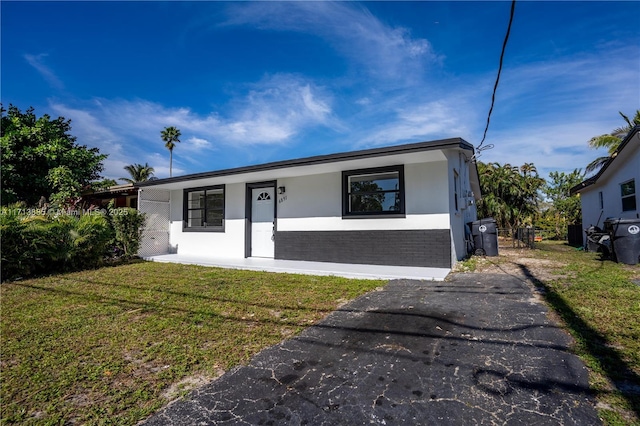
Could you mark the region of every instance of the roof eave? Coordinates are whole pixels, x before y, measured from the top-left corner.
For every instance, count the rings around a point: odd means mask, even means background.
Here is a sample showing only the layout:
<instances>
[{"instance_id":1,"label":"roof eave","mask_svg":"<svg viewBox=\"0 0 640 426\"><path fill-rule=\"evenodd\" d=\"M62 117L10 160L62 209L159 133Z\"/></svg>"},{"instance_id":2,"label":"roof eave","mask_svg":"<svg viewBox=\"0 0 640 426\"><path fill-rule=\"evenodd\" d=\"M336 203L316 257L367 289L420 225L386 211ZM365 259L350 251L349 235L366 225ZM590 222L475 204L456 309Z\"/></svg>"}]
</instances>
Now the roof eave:
<instances>
[{"instance_id":1,"label":"roof eave","mask_svg":"<svg viewBox=\"0 0 640 426\"><path fill-rule=\"evenodd\" d=\"M598 180L605 172L614 161L618 158L618 154L628 145L635 135L640 132L640 125L636 125L625 137L616 150L600 169L597 174L587 179L575 186L570 189L570 194L573 195L580 192L590 186L594 185Z\"/></svg>"},{"instance_id":2,"label":"roof eave","mask_svg":"<svg viewBox=\"0 0 640 426\"><path fill-rule=\"evenodd\" d=\"M460 138L447 139L386 147L324 155L281 161L249 166L193 174L136 183L136 187L148 187L158 185L176 183L194 180L256 172L265 171L283 168L315 165L343 161L354 160L387 155L392 155L451 148L457 148L474 152L473 145Z\"/></svg>"}]
</instances>

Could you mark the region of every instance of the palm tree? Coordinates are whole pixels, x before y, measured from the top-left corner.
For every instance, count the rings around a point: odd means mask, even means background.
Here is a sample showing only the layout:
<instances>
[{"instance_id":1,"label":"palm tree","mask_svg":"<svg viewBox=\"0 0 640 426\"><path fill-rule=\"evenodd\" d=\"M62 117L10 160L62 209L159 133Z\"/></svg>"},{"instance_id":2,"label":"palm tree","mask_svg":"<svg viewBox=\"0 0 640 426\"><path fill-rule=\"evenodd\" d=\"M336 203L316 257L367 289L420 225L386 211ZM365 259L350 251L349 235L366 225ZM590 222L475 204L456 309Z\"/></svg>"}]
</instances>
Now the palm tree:
<instances>
[{"instance_id":1,"label":"palm tree","mask_svg":"<svg viewBox=\"0 0 640 426\"><path fill-rule=\"evenodd\" d=\"M588 143L590 147L595 149L602 148L606 148L608 152L607 156L598 157L586 167L586 173L590 173L598 170L610 159L612 155L617 149L624 138L636 125L640 125L640 110L637 110L635 116L632 120L621 112L619 112L620 116L624 119L627 125L616 129L609 134L593 137Z\"/></svg>"},{"instance_id":2,"label":"palm tree","mask_svg":"<svg viewBox=\"0 0 640 426\"><path fill-rule=\"evenodd\" d=\"M537 212L538 204L538 190L542 188L545 181L539 177L534 163L527 163L519 167L508 164L490 163L486 164L479 162L478 167L482 197L477 206L479 217L493 217L501 228L518 228L526 222L532 221Z\"/></svg>"},{"instance_id":3,"label":"palm tree","mask_svg":"<svg viewBox=\"0 0 640 426\"><path fill-rule=\"evenodd\" d=\"M118 179L132 184L149 180L153 180L154 168L145 163L144 165L140 164L134 164L123 167L130 174L131 178L120 178Z\"/></svg>"},{"instance_id":4,"label":"palm tree","mask_svg":"<svg viewBox=\"0 0 640 426\"><path fill-rule=\"evenodd\" d=\"M161 131L161 138L165 143L165 147L169 149L170 153L170 177L172 177L172 153L176 142L180 142L179 138L181 134L180 130L175 127L170 126Z\"/></svg>"}]
</instances>

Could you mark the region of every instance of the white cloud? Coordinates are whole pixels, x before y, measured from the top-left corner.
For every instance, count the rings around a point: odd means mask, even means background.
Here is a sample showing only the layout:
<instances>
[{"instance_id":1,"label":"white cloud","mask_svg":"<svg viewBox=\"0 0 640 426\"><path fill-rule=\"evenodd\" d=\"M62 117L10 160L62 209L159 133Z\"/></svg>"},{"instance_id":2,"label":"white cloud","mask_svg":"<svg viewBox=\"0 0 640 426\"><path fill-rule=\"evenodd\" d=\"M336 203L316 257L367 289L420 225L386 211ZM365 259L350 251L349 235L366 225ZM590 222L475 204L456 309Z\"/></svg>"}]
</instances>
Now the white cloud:
<instances>
[{"instance_id":1,"label":"white cloud","mask_svg":"<svg viewBox=\"0 0 640 426\"><path fill-rule=\"evenodd\" d=\"M468 131L460 120L460 110L455 108L446 99L432 102L421 103L417 101L407 103L402 106L396 106L394 111L387 111L387 118L380 124L364 130L359 137L360 145L388 145L403 142L415 142L441 138L456 137Z\"/></svg>"},{"instance_id":2,"label":"white cloud","mask_svg":"<svg viewBox=\"0 0 640 426\"><path fill-rule=\"evenodd\" d=\"M298 2L280 3L256 3L231 4L227 26L250 26L267 30L292 31L315 35L328 41L362 71L355 81L348 76L320 82L306 76L287 72L265 75L261 80L230 88L237 95L215 111L197 112L188 107L168 106L142 99L94 99L90 104L67 106L57 102L58 113L74 120L73 125L80 142L99 147L111 155L106 164L115 177L121 177L123 165L149 160L159 177L168 176L168 154L159 133L165 126L177 126L182 132L182 141L174 152L174 174L220 168L226 151L245 161L268 161L274 156L282 156L282 146L293 146L292 156L303 144L325 145L335 151L460 136L476 146L481 139L495 76L493 71L484 75L442 73L437 81L424 72L428 64L438 60L427 40L413 38L406 29L387 26L361 6L348 3ZM533 161L541 172L553 170L567 171L584 166L600 153L587 148L588 139L623 124L616 111L631 113L638 108L639 81L637 77L638 49L634 47L620 48L610 46L603 50L536 63L522 63L510 55L505 63L486 144L495 144L495 149L483 152L481 160L515 164ZM32 66L42 64L42 55L37 55ZM206 155L214 150L220 150L215 157ZM321 140L313 131L324 132Z\"/></svg>"},{"instance_id":3,"label":"white cloud","mask_svg":"<svg viewBox=\"0 0 640 426\"><path fill-rule=\"evenodd\" d=\"M183 148L190 151L199 151L207 149L210 149L214 146L208 140L193 136L183 142L182 147Z\"/></svg>"},{"instance_id":4,"label":"white cloud","mask_svg":"<svg viewBox=\"0 0 640 426\"><path fill-rule=\"evenodd\" d=\"M169 161L167 157L166 161L166 165L154 165L154 176L160 178L169 178ZM176 161L174 155L174 162L172 168L172 173L173 177L183 175L188 172L183 168L176 166Z\"/></svg>"},{"instance_id":5,"label":"white cloud","mask_svg":"<svg viewBox=\"0 0 640 426\"><path fill-rule=\"evenodd\" d=\"M115 179L119 177L123 177L123 167L135 161L128 161L128 157L125 153L122 145L123 139L114 133L108 125L103 125L103 121L95 117L93 113L89 111L72 107L56 102L50 102L49 106L55 113L67 119L71 119L71 125L72 129L70 133L77 138L77 143L81 145L85 145L90 148L95 147L99 149L101 154L108 154L109 156L104 162L105 169L102 174L107 177Z\"/></svg>"},{"instance_id":6,"label":"white cloud","mask_svg":"<svg viewBox=\"0 0 640 426\"><path fill-rule=\"evenodd\" d=\"M221 126L221 135L223 139L229 142L244 144L266 144L287 142L295 135L308 128L320 125L340 127L339 122L332 117L331 99L322 89L299 77L288 74L279 74L268 76L258 83L252 85L249 94L243 99L236 101L229 116Z\"/></svg>"},{"instance_id":7,"label":"white cloud","mask_svg":"<svg viewBox=\"0 0 640 426\"><path fill-rule=\"evenodd\" d=\"M182 137L189 150L194 151L209 149L215 144L251 145L276 144L286 143L295 135L307 128L320 125L340 125L332 116L331 99L322 89L299 77L283 74L269 76L257 83L248 86L249 90L244 97L234 100L225 110L226 115L222 116L217 112L201 115L186 107L172 108L144 100L98 99L89 108L108 128L118 128L120 133L124 136L153 143L161 144L160 131L167 126L175 126L181 130Z\"/></svg>"},{"instance_id":8,"label":"white cloud","mask_svg":"<svg viewBox=\"0 0 640 426\"><path fill-rule=\"evenodd\" d=\"M58 102L50 102L49 106L55 113L68 119L71 118L71 134L77 138L77 144L98 148L101 154L108 154L108 158L103 162L104 168L102 176L116 180L122 177L128 177L127 172L123 168L128 165L138 163L146 163L155 168L155 177L169 177L169 157L168 152L164 155L157 153L149 154L148 147L140 143L136 136L140 127L145 128L144 124L125 116L110 116L111 109L123 106L130 107L130 106L103 99L80 107L71 107ZM174 154L174 175L186 172L184 168L176 167L176 159ZM158 148L164 148L158 132L157 143ZM138 118L154 120L152 115ZM130 120L126 122L117 119ZM119 129L117 134L114 129Z\"/></svg>"},{"instance_id":9,"label":"white cloud","mask_svg":"<svg viewBox=\"0 0 640 426\"><path fill-rule=\"evenodd\" d=\"M24 54L23 56L26 61L41 74L44 79L55 89L63 89L64 85L58 77L51 69L51 68L44 64L44 60L49 54L41 54L36 55L28 54Z\"/></svg>"},{"instance_id":10,"label":"white cloud","mask_svg":"<svg viewBox=\"0 0 640 426\"><path fill-rule=\"evenodd\" d=\"M545 179L550 171L560 171L569 172L575 169L584 169L587 164L602 154L587 147L587 142L591 137L600 133L601 129L600 124L594 123L590 125L586 124L577 127L563 124L547 125L534 129L523 129L519 131L500 132L494 136L495 148L484 152L479 156L480 161L506 163L519 166L525 163L535 163L539 172Z\"/></svg>"},{"instance_id":11,"label":"white cloud","mask_svg":"<svg viewBox=\"0 0 640 426\"><path fill-rule=\"evenodd\" d=\"M515 67L506 72L499 88L499 107L505 110L519 108L523 120L542 119L546 121L568 121L589 123L594 120L603 121L603 112L615 115L618 109L626 107L637 108L639 83L638 76L638 49L627 48L565 58L560 60L531 63Z\"/></svg>"},{"instance_id":12,"label":"white cloud","mask_svg":"<svg viewBox=\"0 0 640 426\"><path fill-rule=\"evenodd\" d=\"M167 126L174 126L181 130L181 143L177 145L174 154L174 175L195 165L209 169L202 159L203 153L216 149L221 145L233 147L279 145L291 142L294 137L316 126L325 126L340 128L341 124L332 114L331 98L324 89L298 76L280 74L266 77L256 83L248 85L246 95L233 101L224 109L225 117L214 110L205 116L185 107L173 108L145 100L99 99L70 106L56 101L49 104L56 113L72 120L72 134L77 135L79 143L97 147L103 152L111 155L105 163L105 175L109 177L122 177L124 165L148 161L156 170L156 176L168 175L168 168L159 164L168 163L168 155L162 159L148 154L149 149L165 150L160 135L161 130Z\"/></svg>"},{"instance_id":13,"label":"white cloud","mask_svg":"<svg viewBox=\"0 0 640 426\"><path fill-rule=\"evenodd\" d=\"M320 122L323 122L327 115L331 113L331 110L327 103L315 98L312 93L309 84L303 87L301 92L302 98L304 105L309 113Z\"/></svg>"},{"instance_id":14,"label":"white cloud","mask_svg":"<svg viewBox=\"0 0 640 426\"><path fill-rule=\"evenodd\" d=\"M515 164L533 162L544 175L553 170L569 172L576 168L584 169L587 164L604 153L589 148L587 142L591 137L609 132L624 124L617 111L634 113L638 106L640 87L637 70L637 65L640 58L637 48L609 49L558 60L526 64L508 69L498 91L496 105L486 143L493 143L495 148L483 153L481 160Z\"/></svg>"},{"instance_id":15,"label":"white cloud","mask_svg":"<svg viewBox=\"0 0 640 426\"><path fill-rule=\"evenodd\" d=\"M346 57L356 64L358 73L364 73L395 85L401 84L421 78L422 70L427 62L439 61L428 40L412 37L408 29L400 27L396 28L384 24L364 7L350 3L334 2L302 2L266 2L234 3L229 9L228 20L219 26L247 26L267 30L291 31L312 34L327 40Z\"/></svg>"},{"instance_id":16,"label":"white cloud","mask_svg":"<svg viewBox=\"0 0 640 426\"><path fill-rule=\"evenodd\" d=\"M184 138L194 134L205 135L213 135L215 129L220 125L220 121L215 114L204 116L199 115L187 108L167 108L160 104L144 100L101 99L95 104L99 113L104 120L112 126L118 126L126 135L133 136L139 139L162 144L160 133L166 126L174 126L180 129Z\"/></svg>"}]
</instances>

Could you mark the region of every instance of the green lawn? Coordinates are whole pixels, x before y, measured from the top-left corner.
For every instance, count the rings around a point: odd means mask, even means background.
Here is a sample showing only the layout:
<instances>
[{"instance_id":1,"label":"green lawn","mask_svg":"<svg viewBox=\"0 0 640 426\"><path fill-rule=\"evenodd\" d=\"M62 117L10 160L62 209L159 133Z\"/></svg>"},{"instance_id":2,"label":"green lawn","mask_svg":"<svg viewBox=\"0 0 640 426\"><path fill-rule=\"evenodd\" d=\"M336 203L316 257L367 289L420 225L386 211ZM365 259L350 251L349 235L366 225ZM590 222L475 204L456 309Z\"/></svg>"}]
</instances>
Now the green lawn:
<instances>
[{"instance_id":1,"label":"green lawn","mask_svg":"<svg viewBox=\"0 0 640 426\"><path fill-rule=\"evenodd\" d=\"M233 366L244 363L260 350L294 335L325 316L342 303L385 284L375 281L229 270L184 265L141 262L127 265L1 284L1 423L40 424L134 424L152 413L189 387L210 380Z\"/></svg>"},{"instance_id":2,"label":"green lawn","mask_svg":"<svg viewBox=\"0 0 640 426\"><path fill-rule=\"evenodd\" d=\"M482 269L487 262L520 266L522 271L528 274L542 291L547 302L575 339L574 352L580 356L590 370L590 383L598 401L599 414L606 424L615 425L640 424L640 285L640 265L633 266L615 263L609 260L601 260L598 254L579 251L561 242L546 241L536 244L536 249L518 251L518 256L508 255L497 258L475 259L465 262L468 269ZM534 267L525 266L536 264L522 259L527 257L544 260L542 273Z\"/></svg>"},{"instance_id":3,"label":"green lawn","mask_svg":"<svg viewBox=\"0 0 640 426\"><path fill-rule=\"evenodd\" d=\"M342 303L383 284L383 282L226 270L194 266L140 262L128 265L2 284L0 288L1 306L0 406L2 423L39 424L81 423L86 424L135 424L192 386L204 383L233 366L247 362L253 354L296 333L323 317ZM600 260L597 255L578 251L561 243L543 242L534 250L522 250L522 256L554 261L551 265L544 264L545 275L537 274L535 267L527 270L576 341L574 351L584 360L590 371L591 387L596 395L601 416L607 424L640 424L640 287L631 280L640 280L640 266L628 266ZM493 263L510 262L518 264L518 258L485 258ZM481 269L485 260L474 258L464 266Z\"/></svg>"}]
</instances>

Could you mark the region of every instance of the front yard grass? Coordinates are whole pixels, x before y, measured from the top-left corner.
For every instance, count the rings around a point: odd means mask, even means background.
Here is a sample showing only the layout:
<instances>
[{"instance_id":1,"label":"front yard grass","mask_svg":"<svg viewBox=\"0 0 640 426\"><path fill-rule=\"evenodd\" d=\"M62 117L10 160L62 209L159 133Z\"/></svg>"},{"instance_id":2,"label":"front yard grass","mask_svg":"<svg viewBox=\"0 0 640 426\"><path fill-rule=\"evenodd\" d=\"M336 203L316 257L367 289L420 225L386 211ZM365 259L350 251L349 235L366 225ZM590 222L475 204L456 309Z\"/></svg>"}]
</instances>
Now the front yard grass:
<instances>
[{"instance_id":1,"label":"front yard grass","mask_svg":"<svg viewBox=\"0 0 640 426\"><path fill-rule=\"evenodd\" d=\"M377 281L229 270L186 265L140 262L127 265L6 283L0 286L1 308L1 397L0 402L1 422L5 424L134 424L196 385L203 384L234 366L245 363L260 350L294 335L325 316L344 302L385 284Z\"/></svg>"}]
</instances>

